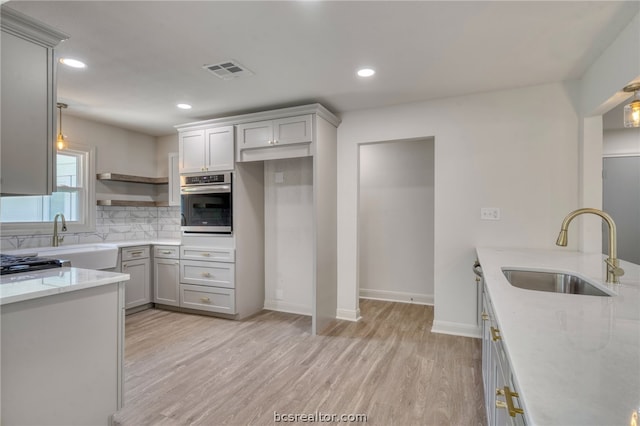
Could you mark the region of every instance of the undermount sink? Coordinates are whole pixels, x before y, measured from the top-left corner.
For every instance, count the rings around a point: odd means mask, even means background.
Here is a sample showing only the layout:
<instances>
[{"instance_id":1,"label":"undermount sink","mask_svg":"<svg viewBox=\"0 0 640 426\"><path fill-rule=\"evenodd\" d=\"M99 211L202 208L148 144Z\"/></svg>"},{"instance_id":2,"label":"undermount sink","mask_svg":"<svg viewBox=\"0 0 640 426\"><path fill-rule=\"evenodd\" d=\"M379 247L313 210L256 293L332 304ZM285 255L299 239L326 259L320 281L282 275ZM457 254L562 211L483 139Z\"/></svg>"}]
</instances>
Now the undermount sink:
<instances>
[{"instance_id":1,"label":"undermount sink","mask_svg":"<svg viewBox=\"0 0 640 426\"><path fill-rule=\"evenodd\" d=\"M118 246L114 244L75 244L75 245L52 247L43 247L19 250L6 252L6 254L17 255L33 255L70 261L72 267L91 269L108 269L117 266Z\"/></svg>"},{"instance_id":2,"label":"undermount sink","mask_svg":"<svg viewBox=\"0 0 640 426\"><path fill-rule=\"evenodd\" d=\"M503 269L503 272L508 281L512 286L524 289L549 292L586 295L601 296L611 296L611 295L585 280L579 277L567 273L555 272L548 272L525 270Z\"/></svg>"}]
</instances>

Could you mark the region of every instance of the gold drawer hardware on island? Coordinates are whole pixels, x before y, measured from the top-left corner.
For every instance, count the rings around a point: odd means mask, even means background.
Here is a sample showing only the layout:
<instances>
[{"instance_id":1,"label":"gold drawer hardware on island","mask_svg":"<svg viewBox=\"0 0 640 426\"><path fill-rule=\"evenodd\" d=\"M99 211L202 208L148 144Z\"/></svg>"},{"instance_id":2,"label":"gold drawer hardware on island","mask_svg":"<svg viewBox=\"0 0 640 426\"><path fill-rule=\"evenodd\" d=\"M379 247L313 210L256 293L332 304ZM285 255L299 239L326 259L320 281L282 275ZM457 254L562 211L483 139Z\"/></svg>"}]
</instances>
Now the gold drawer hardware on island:
<instances>
[{"instance_id":1,"label":"gold drawer hardware on island","mask_svg":"<svg viewBox=\"0 0 640 426\"><path fill-rule=\"evenodd\" d=\"M482 320L486 321L489 320L489 317L487 313L483 312L481 315Z\"/></svg>"},{"instance_id":2,"label":"gold drawer hardware on island","mask_svg":"<svg viewBox=\"0 0 640 426\"><path fill-rule=\"evenodd\" d=\"M210 303L211 301L209 297L201 297L200 300L203 303Z\"/></svg>"},{"instance_id":3,"label":"gold drawer hardware on island","mask_svg":"<svg viewBox=\"0 0 640 426\"><path fill-rule=\"evenodd\" d=\"M491 332L492 340L495 341L501 340L501 337L499 329L492 327L490 328Z\"/></svg>"},{"instance_id":4,"label":"gold drawer hardware on island","mask_svg":"<svg viewBox=\"0 0 640 426\"><path fill-rule=\"evenodd\" d=\"M516 417L517 414L524 414L524 410L520 408L515 407L513 402L513 398L519 398L519 393L511 391L509 387L506 386L502 389L496 389L496 396L505 396L505 402L501 401L496 401L496 408L502 408L507 409L511 417Z\"/></svg>"},{"instance_id":5,"label":"gold drawer hardware on island","mask_svg":"<svg viewBox=\"0 0 640 426\"><path fill-rule=\"evenodd\" d=\"M202 275L204 277L211 277L211 273L207 272L203 272Z\"/></svg>"}]
</instances>

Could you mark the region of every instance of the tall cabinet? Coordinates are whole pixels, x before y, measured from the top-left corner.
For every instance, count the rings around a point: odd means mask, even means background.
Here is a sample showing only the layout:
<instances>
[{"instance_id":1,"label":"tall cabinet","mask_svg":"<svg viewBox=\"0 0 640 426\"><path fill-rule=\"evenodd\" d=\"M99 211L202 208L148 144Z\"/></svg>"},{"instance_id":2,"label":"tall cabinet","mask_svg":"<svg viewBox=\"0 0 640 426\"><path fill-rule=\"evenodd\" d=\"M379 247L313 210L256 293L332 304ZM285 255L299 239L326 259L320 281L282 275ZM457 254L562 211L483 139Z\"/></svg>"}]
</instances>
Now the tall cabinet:
<instances>
[{"instance_id":1,"label":"tall cabinet","mask_svg":"<svg viewBox=\"0 0 640 426\"><path fill-rule=\"evenodd\" d=\"M56 119L55 60L54 47L68 36L6 6L1 6L1 91L1 107L2 121L0 142L2 153L1 159L0 194L5 195L49 195L55 188L55 152L54 140L56 132Z\"/></svg>"},{"instance_id":2,"label":"tall cabinet","mask_svg":"<svg viewBox=\"0 0 640 426\"><path fill-rule=\"evenodd\" d=\"M270 252L275 245L274 238L297 245L304 251L311 253L309 267L304 269L305 279L311 282L307 296L311 301L312 333L320 333L336 316L337 300L337 130L340 120L320 104L302 106L216 119L176 126L179 133L181 174L204 171L215 158L207 158L207 148L211 153L210 135L233 128L235 135L235 158L233 196L234 200L234 225L233 242L236 254L235 275L236 305L241 307L244 301L238 296L239 286L246 281L262 281L263 297L260 307L265 306L264 292L265 278L291 276L292 262L271 262ZM271 214L264 211L278 212L278 205L265 205L271 183L266 162L305 158L303 163L311 166L310 198L301 213L308 216L310 227L309 238L296 239L295 230L274 228ZM275 181L285 184L287 177L278 175ZM197 147L194 155L187 151L190 147ZM244 220L243 215L248 215L252 220ZM200 162L191 161L198 157Z\"/></svg>"}]
</instances>

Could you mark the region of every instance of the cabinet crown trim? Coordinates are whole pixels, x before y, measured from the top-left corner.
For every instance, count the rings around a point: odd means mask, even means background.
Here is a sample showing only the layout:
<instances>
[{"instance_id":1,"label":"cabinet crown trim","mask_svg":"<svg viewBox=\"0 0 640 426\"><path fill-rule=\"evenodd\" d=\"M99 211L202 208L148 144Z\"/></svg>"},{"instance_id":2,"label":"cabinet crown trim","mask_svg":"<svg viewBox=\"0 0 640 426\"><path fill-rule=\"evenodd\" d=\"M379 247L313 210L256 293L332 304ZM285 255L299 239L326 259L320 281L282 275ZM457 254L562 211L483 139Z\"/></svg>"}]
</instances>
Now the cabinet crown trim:
<instances>
[{"instance_id":1,"label":"cabinet crown trim","mask_svg":"<svg viewBox=\"0 0 640 426\"><path fill-rule=\"evenodd\" d=\"M9 7L3 5L1 8L0 23L2 30L20 37L27 38L31 41L38 43L50 48L57 46L62 41L67 40L69 36L37 20L19 12Z\"/></svg>"},{"instance_id":2,"label":"cabinet crown trim","mask_svg":"<svg viewBox=\"0 0 640 426\"><path fill-rule=\"evenodd\" d=\"M202 121L173 126L179 131L194 130L208 128L226 125L234 125L258 121L276 119L307 114L316 114L323 118L336 127L341 123L340 119L319 103L314 104L278 109L240 115L223 117Z\"/></svg>"}]
</instances>

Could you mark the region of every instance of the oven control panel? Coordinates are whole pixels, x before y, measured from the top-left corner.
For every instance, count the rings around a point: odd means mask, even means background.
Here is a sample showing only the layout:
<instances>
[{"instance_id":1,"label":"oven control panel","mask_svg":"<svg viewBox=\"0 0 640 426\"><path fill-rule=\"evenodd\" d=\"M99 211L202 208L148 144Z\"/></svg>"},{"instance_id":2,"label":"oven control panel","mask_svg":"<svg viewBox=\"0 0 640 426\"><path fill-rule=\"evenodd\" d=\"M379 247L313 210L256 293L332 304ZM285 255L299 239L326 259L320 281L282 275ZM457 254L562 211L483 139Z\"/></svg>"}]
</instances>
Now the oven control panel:
<instances>
[{"instance_id":1,"label":"oven control panel","mask_svg":"<svg viewBox=\"0 0 640 426\"><path fill-rule=\"evenodd\" d=\"M218 184L225 184L231 182L231 173L223 173L219 174L204 175L186 176L180 176L181 186L201 185Z\"/></svg>"}]
</instances>

